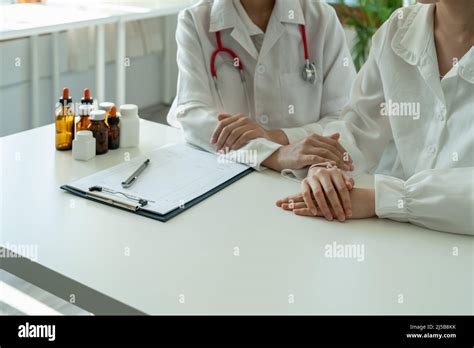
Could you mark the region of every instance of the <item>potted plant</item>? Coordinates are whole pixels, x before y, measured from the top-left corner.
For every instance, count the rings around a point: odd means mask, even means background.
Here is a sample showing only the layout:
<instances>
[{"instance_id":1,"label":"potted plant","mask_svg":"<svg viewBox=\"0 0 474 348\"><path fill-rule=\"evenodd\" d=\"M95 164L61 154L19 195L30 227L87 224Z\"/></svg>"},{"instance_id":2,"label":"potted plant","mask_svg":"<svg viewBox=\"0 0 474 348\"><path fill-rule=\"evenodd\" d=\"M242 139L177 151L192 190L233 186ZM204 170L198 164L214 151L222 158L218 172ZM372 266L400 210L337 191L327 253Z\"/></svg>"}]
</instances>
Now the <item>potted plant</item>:
<instances>
[{"instance_id":1,"label":"potted plant","mask_svg":"<svg viewBox=\"0 0 474 348\"><path fill-rule=\"evenodd\" d=\"M356 40L352 50L353 61L358 71L365 62L368 56L371 38L377 30L390 16L393 12L404 5L408 1L400 0L352 0L351 3L355 3L355 6L347 6L347 0L339 0L339 6L337 6L338 13L344 25L354 29L356 34ZM414 3L416 0L409 0L408 3Z\"/></svg>"}]
</instances>

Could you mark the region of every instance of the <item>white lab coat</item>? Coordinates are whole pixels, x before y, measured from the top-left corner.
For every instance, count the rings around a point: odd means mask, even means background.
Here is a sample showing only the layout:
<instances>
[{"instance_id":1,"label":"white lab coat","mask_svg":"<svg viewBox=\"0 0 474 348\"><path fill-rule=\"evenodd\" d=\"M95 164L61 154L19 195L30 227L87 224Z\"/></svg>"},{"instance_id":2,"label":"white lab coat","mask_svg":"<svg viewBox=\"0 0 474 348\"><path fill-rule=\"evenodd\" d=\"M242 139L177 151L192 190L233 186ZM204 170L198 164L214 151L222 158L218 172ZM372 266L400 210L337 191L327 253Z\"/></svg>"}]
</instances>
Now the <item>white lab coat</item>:
<instances>
[{"instance_id":1,"label":"white lab coat","mask_svg":"<svg viewBox=\"0 0 474 348\"><path fill-rule=\"evenodd\" d=\"M277 0L259 53L255 47L249 33L248 27L239 15L233 2L228 0L203 1L179 14L176 37L178 46L177 58L179 73L177 96L168 117L169 122L173 124L176 117L187 141L209 151L216 151L215 146L210 144L210 138L218 123L217 116L222 113L251 115L265 129L283 129L290 143L294 143L313 133L322 133L324 124L336 119L348 101L351 86L355 76L355 71L345 39L343 30L334 11L329 5L315 1L299 0ZM219 88L224 106L220 102L219 96L210 73L211 54L216 48L215 34L221 31L223 45L235 51L243 64L250 104L246 100L240 76L227 56L220 55L216 63ZM262 162L279 148L279 144L260 138L251 141L239 151L256 153L257 157L255 168L260 171ZM310 60L315 62L318 74L315 86L303 81L304 52L299 24L306 24ZM237 159L247 157L236 155Z\"/></svg>"},{"instance_id":2,"label":"white lab coat","mask_svg":"<svg viewBox=\"0 0 474 348\"><path fill-rule=\"evenodd\" d=\"M379 217L408 222L437 230L465 234L474 234L473 214L474 210L474 46L463 56L444 78L440 81L433 31L433 15L434 5L424 5L420 4L397 11L374 36L370 57L356 79L348 107L343 111L342 120L328 125L325 132L341 131L342 143L351 154L358 168L375 174L376 212ZM409 116L397 116L396 106L404 109ZM391 116L380 115L389 109L390 104ZM419 119L416 111L419 105ZM407 105L412 105L411 113Z\"/></svg>"}]
</instances>

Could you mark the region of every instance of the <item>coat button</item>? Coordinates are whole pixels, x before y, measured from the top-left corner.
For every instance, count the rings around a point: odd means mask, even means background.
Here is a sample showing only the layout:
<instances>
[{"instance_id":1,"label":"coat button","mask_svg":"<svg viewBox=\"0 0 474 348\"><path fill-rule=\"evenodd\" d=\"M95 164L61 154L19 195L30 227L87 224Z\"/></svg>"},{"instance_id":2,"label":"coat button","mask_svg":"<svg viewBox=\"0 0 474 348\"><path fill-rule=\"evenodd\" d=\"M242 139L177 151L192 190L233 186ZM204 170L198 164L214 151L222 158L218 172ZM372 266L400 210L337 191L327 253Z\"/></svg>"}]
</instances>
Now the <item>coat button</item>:
<instances>
[{"instance_id":1,"label":"coat button","mask_svg":"<svg viewBox=\"0 0 474 348\"><path fill-rule=\"evenodd\" d=\"M268 115L264 114L262 114L258 119L259 123L263 125L264 125L268 124L269 120L269 119Z\"/></svg>"},{"instance_id":2,"label":"coat button","mask_svg":"<svg viewBox=\"0 0 474 348\"><path fill-rule=\"evenodd\" d=\"M265 66L263 64L259 64L257 68L257 72L260 74L264 74L266 70Z\"/></svg>"},{"instance_id":3,"label":"coat button","mask_svg":"<svg viewBox=\"0 0 474 348\"><path fill-rule=\"evenodd\" d=\"M431 144L428 148L428 153L432 155L436 153L436 146L432 145Z\"/></svg>"},{"instance_id":4,"label":"coat button","mask_svg":"<svg viewBox=\"0 0 474 348\"><path fill-rule=\"evenodd\" d=\"M437 115L438 120L442 122L445 120L446 111L446 107L442 104L441 103L438 114Z\"/></svg>"}]
</instances>

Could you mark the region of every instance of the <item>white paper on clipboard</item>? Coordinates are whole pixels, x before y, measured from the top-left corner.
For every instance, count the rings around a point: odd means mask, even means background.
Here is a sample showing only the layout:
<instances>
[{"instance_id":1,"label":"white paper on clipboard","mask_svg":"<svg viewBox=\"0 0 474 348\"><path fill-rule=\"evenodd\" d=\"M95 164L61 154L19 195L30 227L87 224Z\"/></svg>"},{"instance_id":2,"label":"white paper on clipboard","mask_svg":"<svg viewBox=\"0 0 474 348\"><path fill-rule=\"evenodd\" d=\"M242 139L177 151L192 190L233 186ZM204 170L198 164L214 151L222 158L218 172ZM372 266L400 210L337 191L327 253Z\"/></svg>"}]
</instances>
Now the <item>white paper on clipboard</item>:
<instances>
[{"instance_id":1,"label":"white paper on clipboard","mask_svg":"<svg viewBox=\"0 0 474 348\"><path fill-rule=\"evenodd\" d=\"M149 201L144 209L162 215L166 214L221 185L250 168L245 165L228 161L219 161L219 157L214 154L203 151L186 144L173 144L153 150L145 156L123 163L68 184L69 186L87 193L92 186L99 186L145 199ZM132 187L125 189L120 184L131 175L146 159L150 159L149 165L140 175ZM125 200L123 196L100 193L111 198Z\"/></svg>"}]
</instances>

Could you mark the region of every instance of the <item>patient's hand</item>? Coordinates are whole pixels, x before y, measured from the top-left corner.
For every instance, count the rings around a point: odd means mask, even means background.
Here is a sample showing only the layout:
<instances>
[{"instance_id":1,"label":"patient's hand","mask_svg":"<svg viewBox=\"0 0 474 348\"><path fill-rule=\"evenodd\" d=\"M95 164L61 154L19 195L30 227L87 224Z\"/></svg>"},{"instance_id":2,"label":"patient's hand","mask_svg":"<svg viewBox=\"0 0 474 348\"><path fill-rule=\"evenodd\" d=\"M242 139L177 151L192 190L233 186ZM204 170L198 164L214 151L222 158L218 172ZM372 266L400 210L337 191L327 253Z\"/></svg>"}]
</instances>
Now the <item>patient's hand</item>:
<instances>
[{"instance_id":1,"label":"patient's hand","mask_svg":"<svg viewBox=\"0 0 474 348\"><path fill-rule=\"evenodd\" d=\"M352 205L352 212L351 219L361 219L370 218L375 216L375 191L371 189L354 188L349 192ZM302 193L287 197L276 202L277 206L285 210L292 211L295 215L318 217L325 217L321 209L317 206L317 202L313 202L317 207L317 212L316 214L306 205ZM335 216L332 207L330 207L331 213Z\"/></svg>"},{"instance_id":2,"label":"patient's hand","mask_svg":"<svg viewBox=\"0 0 474 348\"><path fill-rule=\"evenodd\" d=\"M317 215L318 211L322 213L326 219L331 220L335 218L342 222L352 216L352 206L349 191L353 189L354 183L353 179L345 175L341 170L336 167L329 167L314 167L309 169L307 177L302 183L302 194L304 201L308 207L312 211L313 215Z\"/></svg>"}]
</instances>

